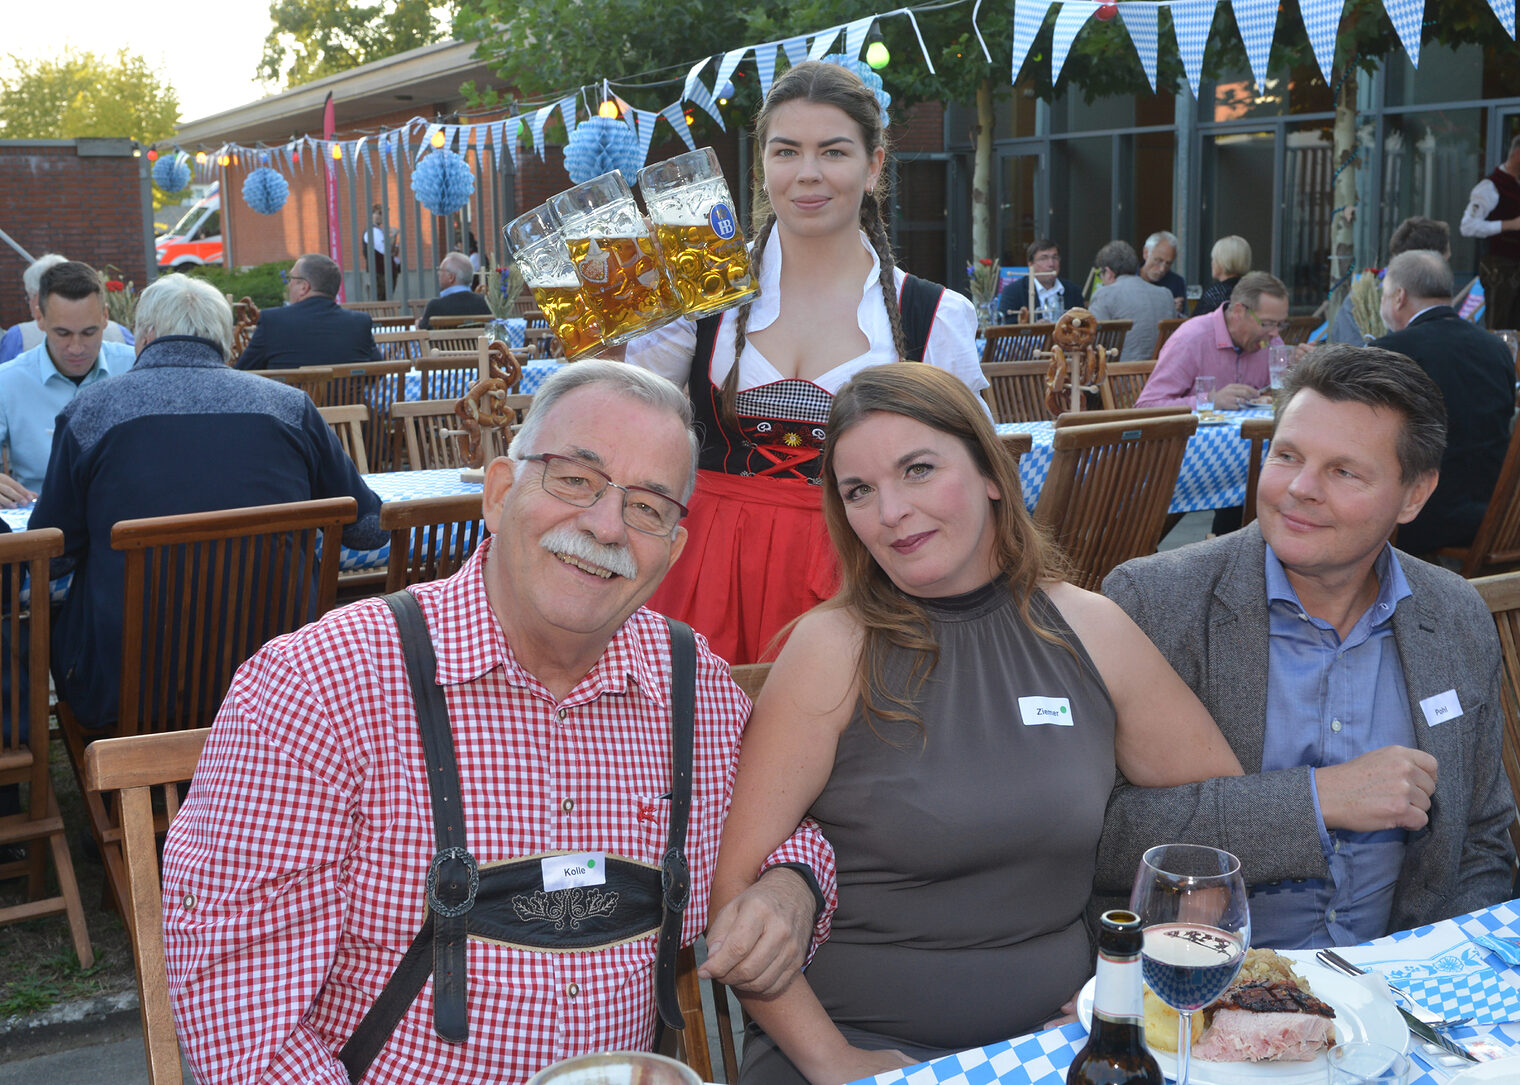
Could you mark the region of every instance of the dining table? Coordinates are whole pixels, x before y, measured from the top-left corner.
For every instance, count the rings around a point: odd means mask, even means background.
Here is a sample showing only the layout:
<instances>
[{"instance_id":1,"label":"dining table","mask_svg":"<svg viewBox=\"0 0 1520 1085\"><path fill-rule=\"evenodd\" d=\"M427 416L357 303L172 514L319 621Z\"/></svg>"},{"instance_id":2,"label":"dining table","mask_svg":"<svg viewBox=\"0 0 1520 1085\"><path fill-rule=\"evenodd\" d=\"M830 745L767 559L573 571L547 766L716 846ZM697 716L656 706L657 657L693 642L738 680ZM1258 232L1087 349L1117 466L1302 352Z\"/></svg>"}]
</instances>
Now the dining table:
<instances>
[{"instance_id":1,"label":"dining table","mask_svg":"<svg viewBox=\"0 0 1520 1085\"><path fill-rule=\"evenodd\" d=\"M1493 1082L1520 1083L1520 967L1510 961L1520 962L1520 900L1520 898L1336 951L1360 967L1380 972L1424 1009L1448 1019L1471 1017L1471 1023L1447 1030L1447 1035L1479 1058L1478 1068L1495 1063ZM1086 1026L1073 1022L861 1079L863 1085L1062 1085L1071 1062L1087 1042ZM1282 951L1312 986L1318 981L1333 1008L1338 1000L1334 993L1352 982L1368 994L1357 1004L1375 1009L1336 1027L1357 1034L1362 1020L1370 1021L1367 1038L1410 1053L1410 1085L1444 1085L1473 1064L1428 1049L1404 1027L1384 982L1374 975L1353 980L1316 963L1313 950ZM1264 1064L1192 1062L1190 1077L1195 1085L1306 1085L1325 1081L1325 1059L1321 1056L1311 1062Z\"/></svg>"},{"instance_id":2,"label":"dining table","mask_svg":"<svg viewBox=\"0 0 1520 1085\"><path fill-rule=\"evenodd\" d=\"M1254 407L1243 410L1216 412L1217 421L1202 421L1188 442L1169 510L1174 513L1237 507L1243 503L1246 489L1249 445L1240 435L1241 422L1252 417L1271 417L1270 407ZM1033 443L1031 450L1020 457L1020 478L1026 505L1033 511L1052 461L1055 425L1053 421L997 424L998 435L1029 433Z\"/></svg>"},{"instance_id":3,"label":"dining table","mask_svg":"<svg viewBox=\"0 0 1520 1085\"><path fill-rule=\"evenodd\" d=\"M534 393L556 372L566 363L545 360L532 362L522 367L520 389L522 393ZM404 391L403 398L408 401L416 401L426 398L453 398L439 393L447 390L444 386L432 388L434 394L423 397L423 373L414 369L408 371L404 377ZM451 376L446 373L435 374L435 381L448 382Z\"/></svg>"}]
</instances>

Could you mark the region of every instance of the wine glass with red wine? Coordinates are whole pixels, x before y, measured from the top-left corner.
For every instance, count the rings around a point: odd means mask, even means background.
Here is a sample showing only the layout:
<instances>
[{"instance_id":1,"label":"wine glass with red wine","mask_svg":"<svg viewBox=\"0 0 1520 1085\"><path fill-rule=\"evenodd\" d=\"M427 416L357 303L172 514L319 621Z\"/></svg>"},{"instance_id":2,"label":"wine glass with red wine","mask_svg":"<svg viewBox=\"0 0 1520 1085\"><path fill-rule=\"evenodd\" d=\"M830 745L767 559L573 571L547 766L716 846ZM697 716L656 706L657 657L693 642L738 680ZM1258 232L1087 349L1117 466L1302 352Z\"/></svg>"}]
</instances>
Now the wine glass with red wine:
<instances>
[{"instance_id":1,"label":"wine glass with red wine","mask_svg":"<svg viewBox=\"0 0 1520 1085\"><path fill-rule=\"evenodd\" d=\"M1251 940L1247 893L1237 857L1225 851L1201 845L1171 844L1150 848L1142 858L1131 896L1131 909L1141 916L1143 926L1142 971L1146 983L1161 1000L1180 1014L1176 1085L1188 1085L1192 1015L1216 999L1238 975Z\"/></svg>"}]
</instances>

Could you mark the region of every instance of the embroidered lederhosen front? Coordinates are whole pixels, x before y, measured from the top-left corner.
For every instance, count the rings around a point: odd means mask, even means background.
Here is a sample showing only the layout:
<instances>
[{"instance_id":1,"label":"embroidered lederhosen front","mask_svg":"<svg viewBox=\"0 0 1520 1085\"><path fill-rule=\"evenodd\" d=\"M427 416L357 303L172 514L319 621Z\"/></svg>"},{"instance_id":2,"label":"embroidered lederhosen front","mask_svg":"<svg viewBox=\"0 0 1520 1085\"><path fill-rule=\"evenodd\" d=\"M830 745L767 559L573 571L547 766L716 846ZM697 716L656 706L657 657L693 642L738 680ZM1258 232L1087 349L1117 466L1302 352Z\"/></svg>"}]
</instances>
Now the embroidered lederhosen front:
<instances>
[{"instance_id":1,"label":"embroidered lederhosen front","mask_svg":"<svg viewBox=\"0 0 1520 1085\"><path fill-rule=\"evenodd\" d=\"M425 755L437 851L427 873L425 921L383 990L339 1054L351 1082L358 1083L432 974L434 978L434 1028L441 1040L456 1043L467 1040L467 940L472 937L536 951L557 952L595 950L657 933L654 984L655 1006L664 1025L680 1030L684 1023L675 991L676 958L691 881L683 847L690 810L695 701L695 645L690 627L669 619L672 660L672 780L669 829L660 867L610 854L605 856L605 884L544 891L544 854L480 865L467 849L458 773L444 694L435 681L436 661L421 609L408 591L385 596L397 622Z\"/></svg>"}]
</instances>

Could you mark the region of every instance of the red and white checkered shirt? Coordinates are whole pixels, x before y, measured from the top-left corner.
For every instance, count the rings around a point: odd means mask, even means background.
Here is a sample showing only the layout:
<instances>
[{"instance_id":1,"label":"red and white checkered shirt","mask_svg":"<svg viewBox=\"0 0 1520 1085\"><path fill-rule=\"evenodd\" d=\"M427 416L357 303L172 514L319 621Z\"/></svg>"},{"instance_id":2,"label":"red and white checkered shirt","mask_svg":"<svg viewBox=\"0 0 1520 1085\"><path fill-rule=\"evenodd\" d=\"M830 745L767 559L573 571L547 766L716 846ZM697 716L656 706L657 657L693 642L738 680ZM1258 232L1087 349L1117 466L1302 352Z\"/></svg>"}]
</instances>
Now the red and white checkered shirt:
<instances>
[{"instance_id":1,"label":"red and white checkered shirt","mask_svg":"<svg viewBox=\"0 0 1520 1085\"><path fill-rule=\"evenodd\" d=\"M424 880L435 846L420 736L394 621L382 601L368 599L269 644L237 672L164 852L165 935L170 986L180 1036L198 1081L348 1084L337 1053L375 1000L424 920ZM456 747L469 849L481 863L553 851L605 851L659 865L668 826L670 653L664 620L644 609L628 619L588 675L561 701L518 664L487 602L482 573L487 546L454 578L414 588L432 634ZM649 1048L653 1038L652 970L655 936L595 952L537 952L471 939L468 950L468 1042L448 1045L434 1034L430 979L364 1078L367 1083L520 1082L550 1062L585 1051ZM689 944L702 929L748 701L729 677L727 666L699 640L692 810L686 848L693 881L681 939ZM802 829L776 857L813 868L833 910L833 854L815 830Z\"/></svg>"}]
</instances>

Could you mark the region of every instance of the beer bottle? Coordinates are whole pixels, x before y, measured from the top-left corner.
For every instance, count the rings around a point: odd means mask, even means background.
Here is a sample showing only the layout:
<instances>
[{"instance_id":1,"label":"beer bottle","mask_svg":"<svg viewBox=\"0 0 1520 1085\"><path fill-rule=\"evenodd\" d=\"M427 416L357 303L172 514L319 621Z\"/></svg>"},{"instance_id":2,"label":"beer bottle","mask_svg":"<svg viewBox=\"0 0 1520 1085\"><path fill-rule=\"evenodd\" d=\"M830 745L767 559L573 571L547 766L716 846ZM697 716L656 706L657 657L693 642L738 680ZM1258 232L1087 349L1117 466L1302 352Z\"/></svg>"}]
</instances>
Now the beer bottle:
<instances>
[{"instance_id":1,"label":"beer bottle","mask_svg":"<svg viewBox=\"0 0 1520 1085\"><path fill-rule=\"evenodd\" d=\"M1067 1085L1165 1085L1158 1063L1145 1046L1143 1027L1144 1018L1141 967L1142 930L1139 916L1127 910L1115 910L1104 913L1100 919L1099 948L1094 1003L1088 1042L1072 1062L1066 1078Z\"/></svg>"}]
</instances>

